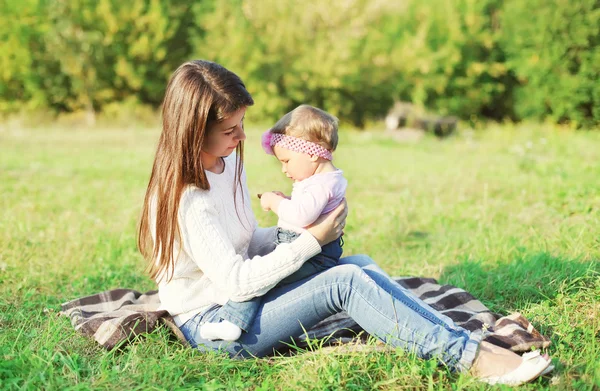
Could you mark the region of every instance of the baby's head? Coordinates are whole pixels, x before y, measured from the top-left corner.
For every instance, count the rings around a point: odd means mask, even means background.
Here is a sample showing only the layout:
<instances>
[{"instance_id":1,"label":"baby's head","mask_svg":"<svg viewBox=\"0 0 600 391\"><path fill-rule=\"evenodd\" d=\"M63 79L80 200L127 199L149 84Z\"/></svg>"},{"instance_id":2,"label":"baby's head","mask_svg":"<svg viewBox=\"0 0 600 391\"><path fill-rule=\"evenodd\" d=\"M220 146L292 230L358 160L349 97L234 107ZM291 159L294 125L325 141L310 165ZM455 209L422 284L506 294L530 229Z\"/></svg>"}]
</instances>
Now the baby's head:
<instances>
[{"instance_id":1,"label":"baby's head","mask_svg":"<svg viewBox=\"0 0 600 391\"><path fill-rule=\"evenodd\" d=\"M273 134L280 134L298 138L315 143L332 152L336 149L338 141L338 119L326 112L318 108L307 105L301 105L283 116L269 131Z\"/></svg>"},{"instance_id":2,"label":"baby's head","mask_svg":"<svg viewBox=\"0 0 600 391\"><path fill-rule=\"evenodd\" d=\"M332 161L332 152L336 149L338 141L338 119L322 110L308 105L301 105L281 118L273 127L263 134L262 142L264 150L269 154L275 154L282 164L282 170L292 179L296 181L302 180L313 174L321 162Z\"/></svg>"}]
</instances>

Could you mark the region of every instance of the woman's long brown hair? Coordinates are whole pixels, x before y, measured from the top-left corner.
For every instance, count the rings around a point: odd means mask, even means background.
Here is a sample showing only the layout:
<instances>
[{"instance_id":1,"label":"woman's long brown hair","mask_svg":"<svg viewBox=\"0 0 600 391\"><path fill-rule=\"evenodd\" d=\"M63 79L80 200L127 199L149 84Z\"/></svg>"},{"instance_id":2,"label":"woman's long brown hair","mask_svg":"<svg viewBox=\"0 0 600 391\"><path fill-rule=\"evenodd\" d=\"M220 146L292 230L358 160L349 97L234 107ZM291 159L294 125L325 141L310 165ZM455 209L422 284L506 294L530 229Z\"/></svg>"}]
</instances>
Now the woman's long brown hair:
<instances>
[{"instance_id":1,"label":"woman's long brown hair","mask_svg":"<svg viewBox=\"0 0 600 391\"><path fill-rule=\"evenodd\" d=\"M253 99L238 76L218 64L201 60L194 60L181 65L173 74L167 86L162 108L163 125L143 206L138 233L138 247L140 251L149 262L148 270L153 280L165 273L168 281L172 278L174 267L173 253L175 242L180 236L178 221L178 211L181 196L187 185L193 185L207 191L210 187L201 159L201 150L208 127L212 124L223 120L241 108L253 105ZM233 190L237 189L240 181L243 164L243 143L239 142L236 152L236 179ZM151 233L151 223L152 203L155 203L155 240Z\"/></svg>"}]
</instances>

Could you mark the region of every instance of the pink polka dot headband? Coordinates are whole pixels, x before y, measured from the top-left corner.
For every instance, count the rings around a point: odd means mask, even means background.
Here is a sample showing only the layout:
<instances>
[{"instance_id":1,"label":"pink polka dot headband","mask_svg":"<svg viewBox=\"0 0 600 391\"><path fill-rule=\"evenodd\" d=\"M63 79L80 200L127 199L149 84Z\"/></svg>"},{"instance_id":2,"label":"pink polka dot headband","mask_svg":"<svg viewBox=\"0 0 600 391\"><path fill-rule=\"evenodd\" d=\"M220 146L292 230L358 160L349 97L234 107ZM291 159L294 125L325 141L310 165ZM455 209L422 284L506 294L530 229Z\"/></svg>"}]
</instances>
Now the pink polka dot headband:
<instances>
[{"instance_id":1,"label":"pink polka dot headband","mask_svg":"<svg viewBox=\"0 0 600 391\"><path fill-rule=\"evenodd\" d=\"M332 153L328 150L320 145L300 138L281 134L273 134L268 130L262 134L262 146L267 154L274 155L272 147L277 145L283 148L297 152L312 155L316 155L327 160L332 160Z\"/></svg>"}]
</instances>

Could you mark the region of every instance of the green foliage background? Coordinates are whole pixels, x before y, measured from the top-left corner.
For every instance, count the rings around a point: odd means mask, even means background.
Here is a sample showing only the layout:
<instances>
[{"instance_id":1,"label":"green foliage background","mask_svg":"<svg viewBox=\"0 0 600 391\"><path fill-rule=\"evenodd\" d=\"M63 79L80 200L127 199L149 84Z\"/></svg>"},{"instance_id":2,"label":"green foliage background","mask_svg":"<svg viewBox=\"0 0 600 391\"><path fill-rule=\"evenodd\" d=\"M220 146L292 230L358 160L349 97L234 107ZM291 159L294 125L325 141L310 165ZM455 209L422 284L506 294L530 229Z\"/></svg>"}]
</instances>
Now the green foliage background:
<instances>
[{"instance_id":1,"label":"green foliage background","mask_svg":"<svg viewBox=\"0 0 600 391\"><path fill-rule=\"evenodd\" d=\"M202 58L217 61L241 75L257 102L255 120L272 120L301 102L317 105L358 126L382 117L395 100L409 100L443 114L454 114L463 118L524 119L546 119L585 127L600 125L600 4L599 0L556 1L480 0L380 1L358 0L230 0L130 0L0 0L0 114L44 109L53 112L109 112L121 104L159 106L169 73L187 59Z\"/></svg>"}]
</instances>

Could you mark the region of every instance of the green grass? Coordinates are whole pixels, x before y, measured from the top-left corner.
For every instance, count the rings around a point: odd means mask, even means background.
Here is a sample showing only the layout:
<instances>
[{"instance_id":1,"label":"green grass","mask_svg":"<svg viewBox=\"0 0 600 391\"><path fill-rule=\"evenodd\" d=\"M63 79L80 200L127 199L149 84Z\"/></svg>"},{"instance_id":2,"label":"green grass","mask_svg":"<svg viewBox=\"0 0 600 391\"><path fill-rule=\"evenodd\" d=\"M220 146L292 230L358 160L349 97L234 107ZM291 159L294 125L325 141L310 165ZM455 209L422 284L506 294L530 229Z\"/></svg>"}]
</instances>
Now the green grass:
<instances>
[{"instance_id":1,"label":"green grass","mask_svg":"<svg viewBox=\"0 0 600 391\"><path fill-rule=\"evenodd\" d=\"M335 354L308 352L294 356L233 362L220 354L201 354L176 342L164 328L117 350L108 353L74 331L67 319L57 315L61 302L120 286L150 291L155 286L144 274L144 263L135 246L135 228L158 134L156 130L124 129L84 130L44 129L28 130L5 128L0 131L0 389L258 389L485 389L467 375L459 376L399 351ZM553 339L549 351L558 366L554 376L539 380L523 388L596 389L600 388L600 132L568 132L539 125L517 126L492 127L484 132L465 133L444 141L428 138L417 144L397 144L380 133L342 132L335 163L345 171L350 183L348 194L350 213L346 230L345 254L368 253L392 275L426 275L468 289L494 310L503 313L520 311L543 333ZM274 159L259 151L260 129L249 130L246 163L251 193L291 189ZM259 210L256 200L254 206L261 226L275 223L275 217Z\"/></svg>"}]
</instances>

